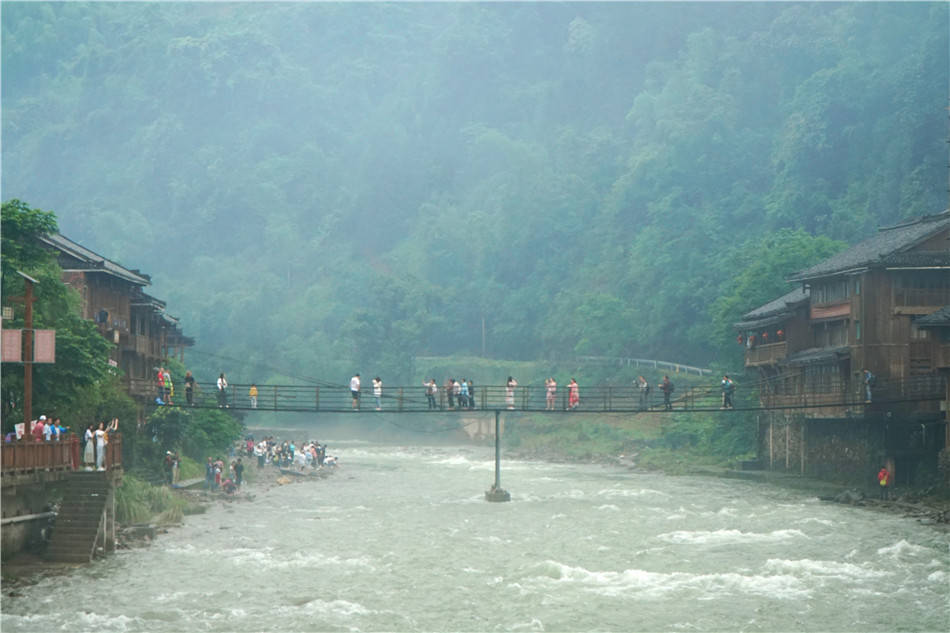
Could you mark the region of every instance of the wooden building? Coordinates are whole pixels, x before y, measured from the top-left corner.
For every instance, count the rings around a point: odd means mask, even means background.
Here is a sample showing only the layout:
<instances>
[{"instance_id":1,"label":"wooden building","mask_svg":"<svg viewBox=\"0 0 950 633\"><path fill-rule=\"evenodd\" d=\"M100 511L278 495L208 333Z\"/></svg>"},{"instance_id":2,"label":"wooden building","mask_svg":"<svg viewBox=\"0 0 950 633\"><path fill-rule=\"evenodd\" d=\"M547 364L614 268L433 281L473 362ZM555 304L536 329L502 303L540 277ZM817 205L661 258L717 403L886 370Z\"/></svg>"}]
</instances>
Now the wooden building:
<instances>
[{"instance_id":1,"label":"wooden building","mask_svg":"<svg viewBox=\"0 0 950 633\"><path fill-rule=\"evenodd\" d=\"M134 269L128 269L58 234L41 237L42 242L55 253L63 272L63 282L78 291L81 299L81 317L95 322L100 333L114 345L109 362L122 371L129 394L141 402L154 398L155 370L169 355L182 357L184 347L193 345L193 340L183 335L177 319L167 314L165 303L145 293L144 288L150 285L150 277Z\"/></svg>"},{"instance_id":2,"label":"wooden building","mask_svg":"<svg viewBox=\"0 0 950 633\"><path fill-rule=\"evenodd\" d=\"M759 457L768 467L862 482L887 461L897 472L896 483L915 481L918 471L934 468L937 453L947 445L946 418L947 395L946 344L934 334L940 326L931 316L950 303L950 210L886 228L864 241L805 270L791 274L787 279L797 285L790 293L747 313L736 326L745 347L745 367L756 375L762 405L773 410L761 419ZM863 372L866 368L875 376L868 399Z\"/></svg>"}]
</instances>

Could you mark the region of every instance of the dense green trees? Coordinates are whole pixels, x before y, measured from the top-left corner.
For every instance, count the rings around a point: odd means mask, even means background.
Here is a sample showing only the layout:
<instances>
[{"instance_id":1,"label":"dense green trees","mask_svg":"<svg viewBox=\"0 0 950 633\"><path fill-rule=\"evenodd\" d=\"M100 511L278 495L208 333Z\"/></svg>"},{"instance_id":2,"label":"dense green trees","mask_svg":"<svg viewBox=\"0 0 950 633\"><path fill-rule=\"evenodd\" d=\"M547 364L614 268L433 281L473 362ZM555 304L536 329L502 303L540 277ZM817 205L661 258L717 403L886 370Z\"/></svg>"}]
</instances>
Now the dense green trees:
<instances>
[{"instance_id":1,"label":"dense green trees","mask_svg":"<svg viewBox=\"0 0 950 633\"><path fill-rule=\"evenodd\" d=\"M3 11L3 171L5 192L57 210L67 235L154 275L155 287L203 349L243 360L241 367L193 355L202 373L263 382L276 364L293 374L345 381L354 367L394 382L408 378L414 355L479 354L483 346L491 356L523 359L618 354L731 364L729 321L783 289L783 274L808 264L883 224L945 208L948 5L935 3L697 4L403 4L151 5L13 3Z\"/></svg>"}]
</instances>

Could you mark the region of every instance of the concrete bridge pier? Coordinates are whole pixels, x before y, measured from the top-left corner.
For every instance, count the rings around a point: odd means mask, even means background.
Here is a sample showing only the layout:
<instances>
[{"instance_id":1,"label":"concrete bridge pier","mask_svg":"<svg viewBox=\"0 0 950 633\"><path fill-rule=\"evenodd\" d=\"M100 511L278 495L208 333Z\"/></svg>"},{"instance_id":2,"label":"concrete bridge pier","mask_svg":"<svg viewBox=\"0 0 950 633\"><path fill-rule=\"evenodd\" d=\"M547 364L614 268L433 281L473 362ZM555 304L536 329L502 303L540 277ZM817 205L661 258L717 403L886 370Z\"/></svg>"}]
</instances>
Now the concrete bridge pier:
<instances>
[{"instance_id":1,"label":"concrete bridge pier","mask_svg":"<svg viewBox=\"0 0 950 633\"><path fill-rule=\"evenodd\" d=\"M486 501L493 502L508 502L511 498L509 492L501 488L500 479L500 410L495 410L495 480L491 488L485 494Z\"/></svg>"}]
</instances>

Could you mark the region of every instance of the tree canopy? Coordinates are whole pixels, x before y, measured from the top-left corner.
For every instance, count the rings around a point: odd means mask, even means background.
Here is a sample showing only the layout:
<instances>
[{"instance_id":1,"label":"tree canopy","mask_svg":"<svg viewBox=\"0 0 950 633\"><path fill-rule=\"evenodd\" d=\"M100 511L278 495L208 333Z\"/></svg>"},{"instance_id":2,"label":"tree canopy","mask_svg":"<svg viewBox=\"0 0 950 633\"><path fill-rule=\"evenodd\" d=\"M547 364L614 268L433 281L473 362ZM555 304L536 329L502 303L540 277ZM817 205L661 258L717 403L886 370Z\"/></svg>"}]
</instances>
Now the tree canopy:
<instances>
[{"instance_id":1,"label":"tree canopy","mask_svg":"<svg viewBox=\"0 0 950 633\"><path fill-rule=\"evenodd\" d=\"M232 379L263 382L276 364L292 374L344 379L356 369L405 380L416 355L482 354L519 360L584 354L653 357L697 364L725 360L730 319L783 291L783 276L888 223L945 208L949 8L946 3L663 3L227 4L7 3L2 14L3 178L7 193L56 210L66 235L153 275L155 287L202 349L244 361L242 368L227 368ZM222 361L192 357L214 376Z\"/></svg>"}]
</instances>

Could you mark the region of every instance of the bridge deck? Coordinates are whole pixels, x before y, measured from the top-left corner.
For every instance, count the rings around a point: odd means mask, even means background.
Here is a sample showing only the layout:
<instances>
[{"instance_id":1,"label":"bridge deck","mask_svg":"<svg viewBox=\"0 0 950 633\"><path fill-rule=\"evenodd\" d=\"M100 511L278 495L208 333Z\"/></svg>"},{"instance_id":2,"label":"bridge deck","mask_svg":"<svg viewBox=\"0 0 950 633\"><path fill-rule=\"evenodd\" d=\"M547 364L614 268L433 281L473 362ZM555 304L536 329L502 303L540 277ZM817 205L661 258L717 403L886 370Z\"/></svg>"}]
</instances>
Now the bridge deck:
<instances>
[{"instance_id":1,"label":"bridge deck","mask_svg":"<svg viewBox=\"0 0 950 633\"><path fill-rule=\"evenodd\" d=\"M423 386L384 387L378 401L370 388L362 390L355 402L347 386L259 385L255 402L249 395L250 384L232 384L222 393L211 383L198 383L190 404L180 389L170 398L159 398L156 387L155 403L164 406L232 409L246 411L347 413L461 413L477 410L503 410L545 413L662 413L671 411L712 412L722 411L722 390L706 386L677 389L671 394L669 408L664 402L663 395L655 384L644 397L634 387L608 386L580 386L578 403L571 406L568 386L561 386L551 395L543 385L518 386L510 389L504 386L478 386L469 397L450 396L441 385L430 401ZM874 406L865 403L863 390L844 385L833 385L819 392L782 394L760 393L758 385L746 387L731 409L738 411L799 410L817 409L826 414L835 409L859 414L889 404L943 400L946 392L945 377L928 376L920 379L897 381L876 388Z\"/></svg>"}]
</instances>

